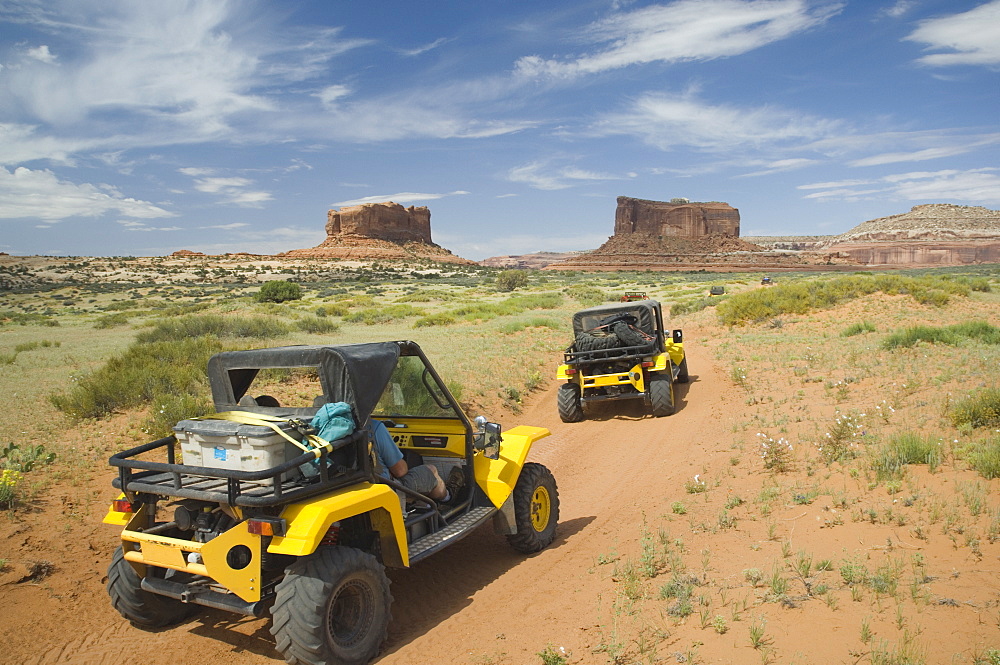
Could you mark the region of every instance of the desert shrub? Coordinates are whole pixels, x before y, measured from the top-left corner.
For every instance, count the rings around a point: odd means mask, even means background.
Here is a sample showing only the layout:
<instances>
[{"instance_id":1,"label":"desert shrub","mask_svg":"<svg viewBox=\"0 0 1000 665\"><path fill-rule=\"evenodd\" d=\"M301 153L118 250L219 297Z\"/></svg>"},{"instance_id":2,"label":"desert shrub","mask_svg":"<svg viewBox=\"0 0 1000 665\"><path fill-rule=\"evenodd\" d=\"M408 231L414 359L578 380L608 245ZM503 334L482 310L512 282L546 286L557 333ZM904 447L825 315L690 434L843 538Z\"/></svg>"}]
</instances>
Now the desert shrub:
<instances>
[{"instance_id":1,"label":"desert shrub","mask_svg":"<svg viewBox=\"0 0 1000 665\"><path fill-rule=\"evenodd\" d=\"M677 316L694 313L706 309L707 307L715 305L718 301L710 298L699 298L694 300L682 301L672 304L669 311L670 316Z\"/></svg>"},{"instance_id":2,"label":"desert shrub","mask_svg":"<svg viewBox=\"0 0 1000 665\"><path fill-rule=\"evenodd\" d=\"M274 338L286 334L291 330L289 324L276 317L204 315L192 316L160 320L153 328L140 332L137 336L137 342L144 343L179 340L208 335L223 337L267 339Z\"/></svg>"},{"instance_id":3,"label":"desert shrub","mask_svg":"<svg viewBox=\"0 0 1000 665\"><path fill-rule=\"evenodd\" d=\"M11 443L0 449L0 467L21 472L30 472L37 466L52 464L56 457L55 453L46 451L45 446L41 444L21 446L17 444Z\"/></svg>"},{"instance_id":4,"label":"desert shrub","mask_svg":"<svg viewBox=\"0 0 1000 665\"><path fill-rule=\"evenodd\" d=\"M16 470L10 469L3 469L0 473L0 507L8 508L13 507L17 497L17 488L22 478L22 474Z\"/></svg>"},{"instance_id":5,"label":"desert shrub","mask_svg":"<svg viewBox=\"0 0 1000 665\"><path fill-rule=\"evenodd\" d=\"M862 333L875 332L876 330L875 326L871 322L865 321L852 324L841 332L841 337L846 337L855 336Z\"/></svg>"},{"instance_id":6,"label":"desert shrub","mask_svg":"<svg viewBox=\"0 0 1000 665\"><path fill-rule=\"evenodd\" d=\"M130 319L130 314L123 312L117 312L119 313L105 315L100 317L95 320L94 325L94 329L106 329L114 327L127 325Z\"/></svg>"},{"instance_id":7,"label":"desert shrub","mask_svg":"<svg viewBox=\"0 0 1000 665\"><path fill-rule=\"evenodd\" d=\"M13 365L16 361L17 353L0 353L0 366L5 365Z\"/></svg>"},{"instance_id":8,"label":"desert shrub","mask_svg":"<svg viewBox=\"0 0 1000 665\"><path fill-rule=\"evenodd\" d=\"M254 297L257 302L283 302L302 298L302 288L296 283L280 280L272 280L264 283Z\"/></svg>"},{"instance_id":9,"label":"desert shrub","mask_svg":"<svg viewBox=\"0 0 1000 665\"><path fill-rule=\"evenodd\" d=\"M350 310L346 305L339 303L329 304L318 307L314 310L316 315L321 317L328 316L344 316L348 314Z\"/></svg>"},{"instance_id":10,"label":"desert shrub","mask_svg":"<svg viewBox=\"0 0 1000 665\"><path fill-rule=\"evenodd\" d=\"M50 395L50 402L58 409L72 418L101 418L120 410L139 407L172 395L188 394L197 395L207 390L206 367L210 356L224 349L223 344L215 336L194 336L177 340L133 344L124 352L112 357L99 369L87 375L74 378L74 386L67 391Z\"/></svg>"},{"instance_id":11,"label":"desert shrub","mask_svg":"<svg viewBox=\"0 0 1000 665\"><path fill-rule=\"evenodd\" d=\"M360 307L373 307L377 304L375 300L371 295L360 294L337 302L336 304L345 306L349 308Z\"/></svg>"},{"instance_id":12,"label":"desert shrub","mask_svg":"<svg viewBox=\"0 0 1000 665\"><path fill-rule=\"evenodd\" d=\"M53 327L57 327L60 325L57 319L47 315L33 312L19 312L11 310L0 311L0 325L7 324L15 324L24 326L29 325L43 325Z\"/></svg>"},{"instance_id":13,"label":"desert shrub","mask_svg":"<svg viewBox=\"0 0 1000 665\"><path fill-rule=\"evenodd\" d=\"M306 316L295 321L295 327L305 332L313 334L327 334L336 332L340 330L340 325L328 319L317 316Z\"/></svg>"},{"instance_id":14,"label":"desert shrub","mask_svg":"<svg viewBox=\"0 0 1000 665\"><path fill-rule=\"evenodd\" d=\"M1000 437L995 437L985 442L975 444L964 452L963 457L968 464L984 478L991 479L1000 477Z\"/></svg>"},{"instance_id":15,"label":"desert shrub","mask_svg":"<svg viewBox=\"0 0 1000 665\"><path fill-rule=\"evenodd\" d=\"M595 287L583 285L572 285L565 290L568 296L576 300L585 307L589 307L603 303L610 300L605 292Z\"/></svg>"},{"instance_id":16,"label":"desert shrub","mask_svg":"<svg viewBox=\"0 0 1000 665\"><path fill-rule=\"evenodd\" d=\"M450 325L457 322L457 318L451 313L441 312L422 317L416 320L413 325L414 328L429 327L440 325Z\"/></svg>"},{"instance_id":17,"label":"desert shrub","mask_svg":"<svg viewBox=\"0 0 1000 665\"><path fill-rule=\"evenodd\" d=\"M505 334L511 334L522 331L527 328L534 328L543 327L555 330L561 330L564 326L553 319L542 317L535 317L525 320L510 321L500 327L500 331Z\"/></svg>"},{"instance_id":18,"label":"desert shrub","mask_svg":"<svg viewBox=\"0 0 1000 665\"><path fill-rule=\"evenodd\" d=\"M213 404L207 393L195 394L188 393L172 394L161 393L155 396L151 405L150 414L143 425L143 429L146 433L156 437L166 436L170 434L173 426L181 420L205 415L216 411Z\"/></svg>"},{"instance_id":19,"label":"desert shrub","mask_svg":"<svg viewBox=\"0 0 1000 665\"><path fill-rule=\"evenodd\" d=\"M515 296L509 299L504 305L518 311L537 309L554 309L559 307L562 303L563 299L561 294L557 293L541 293L543 294L521 295Z\"/></svg>"},{"instance_id":20,"label":"desert shrub","mask_svg":"<svg viewBox=\"0 0 1000 665\"><path fill-rule=\"evenodd\" d=\"M938 328L927 326L913 326L891 334L882 342L882 347L888 350L913 347L920 342L935 344L957 345L961 337L946 328Z\"/></svg>"},{"instance_id":21,"label":"desert shrub","mask_svg":"<svg viewBox=\"0 0 1000 665\"><path fill-rule=\"evenodd\" d=\"M927 464L932 471L940 464L941 458L940 444L922 435L912 432L904 432L895 435L872 451L870 461L871 468L876 474L876 480L880 482L886 480L900 478L907 464Z\"/></svg>"},{"instance_id":22,"label":"desert shrub","mask_svg":"<svg viewBox=\"0 0 1000 665\"><path fill-rule=\"evenodd\" d=\"M968 396L954 405L951 410L950 415L953 424L958 427L978 428L983 427L995 427L1000 426L1000 388L984 388Z\"/></svg>"},{"instance_id":23,"label":"desert shrub","mask_svg":"<svg viewBox=\"0 0 1000 665\"><path fill-rule=\"evenodd\" d=\"M888 336L882 343L883 348L889 350L902 347L909 348L920 342L939 344L957 345L964 339L971 339L982 343L995 345L1000 343L1000 329L984 321L970 321L943 327L914 326Z\"/></svg>"},{"instance_id":24,"label":"desert shrub","mask_svg":"<svg viewBox=\"0 0 1000 665\"><path fill-rule=\"evenodd\" d=\"M423 311L406 304L396 304L381 308L368 308L354 312L344 316L344 321L355 323L359 322L368 325L373 325L390 322L394 320L423 315Z\"/></svg>"},{"instance_id":25,"label":"desert shrub","mask_svg":"<svg viewBox=\"0 0 1000 665\"><path fill-rule=\"evenodd\" d=\"M402 295L396 299L396 303L421 302L419 303L439 301L451 301L456 299L456 295L445 291L435 290L420 290Z\"/></svg>"},{"instance_id":26,"label":"desert shrub","mask_svg":"<svg viewBox=\"0 0 1000 665\"><path fill-rule=\"evenodd\" d=\"M101 309L108 312L120 312L133 309L136 309L143 306L148 307L153 306L147 301L141 303L134 300L120 300L118 301L113 301L103 306Z\"/></svg>"},{"instance_id":27,"label":"desert shrub","mask_svg":"<svg viewBox=\"0 0 1000 665\"><path fill-rule=\"evenodd\" d=\"M803 314L816 309L827 309L840 303L877 292L893 295L908 295L925 304L940 306L947 304L951 295L967 295L971 291L969 285L960 281L932 275L913 277L896 274L884 274L876 275L857 274L833 278L808 280L778 284L766 289L758 289L737 294L717 306L718 315L723 323L730 325L768 320L783 314Z\"/></svg>"},{"instance_id":28,"label":"desert shrub","mask_svg":"<svg viewBox=\"0 0 1000 665\"><path fill-rule=\"evenodd\" d=\"M518 288L526 286L528 282L528 277L526 272L522 270L506 270L497 274L495 282L497 291L504 292L514 291Z\"/></svg>"}]
</instances>

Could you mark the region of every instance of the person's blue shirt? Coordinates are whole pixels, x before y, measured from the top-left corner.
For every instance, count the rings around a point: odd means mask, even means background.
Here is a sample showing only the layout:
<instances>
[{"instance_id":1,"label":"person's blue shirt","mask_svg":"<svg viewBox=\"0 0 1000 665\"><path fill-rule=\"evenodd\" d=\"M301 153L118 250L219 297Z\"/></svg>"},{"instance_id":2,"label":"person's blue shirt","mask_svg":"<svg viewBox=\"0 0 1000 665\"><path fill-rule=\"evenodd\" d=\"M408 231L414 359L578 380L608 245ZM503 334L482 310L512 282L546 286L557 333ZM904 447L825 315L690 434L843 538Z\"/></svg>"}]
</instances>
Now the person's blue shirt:
<instances>
[{"instance_id":1,"label":"person's blue shirt","mask_svg":"<svg viewBox=\"0 0 1000 665\"><path fill-rule=\"evenodd\" d=\"M370 427L373 436L375 449L377 457L382 466L381 475L386 478L391 478L389 468L393 466L404 458L403 454L392 438L386 427L381 421L372 419Z\"/></svg>"}]
</instances>

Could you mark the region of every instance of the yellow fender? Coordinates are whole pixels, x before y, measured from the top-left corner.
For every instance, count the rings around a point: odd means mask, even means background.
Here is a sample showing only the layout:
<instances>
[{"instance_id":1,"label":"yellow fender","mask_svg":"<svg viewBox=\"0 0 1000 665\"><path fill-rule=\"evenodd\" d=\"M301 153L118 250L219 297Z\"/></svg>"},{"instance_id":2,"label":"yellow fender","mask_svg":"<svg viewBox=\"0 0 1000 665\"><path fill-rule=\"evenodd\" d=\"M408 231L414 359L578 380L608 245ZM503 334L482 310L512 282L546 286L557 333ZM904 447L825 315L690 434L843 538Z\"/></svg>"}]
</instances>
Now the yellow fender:
<instances>
[{"instance_id":1,"label":"yellow fender","mask_svg":"<svg viewBox=\"0 0 1000 665\"><path fill-rule=\"evenodd\" d=\"M512 493L531 447L534 442L550 434L550 430L540 427L518 426L502 433L499 459L493 460L481 455L474 456L474 474L477 483L498 510Z\"/></svg>"},{"instance_id":2,"label":"yellow fender","mask_svg":"<svg viewBox=\"0 0 1000 665\"><path fill-rule=\"evenodd\" d=\"M270 553L305 556L313 553L333 523L364 513L370 513L373 528L380 534L384 564L403 568L409 565L407 539L399 496L386 484L362 483L321 497L316 497L286 506L280 515L287 523L286 535L281 537L275 536L266 550Z\"/></svg>"}]
</instances>

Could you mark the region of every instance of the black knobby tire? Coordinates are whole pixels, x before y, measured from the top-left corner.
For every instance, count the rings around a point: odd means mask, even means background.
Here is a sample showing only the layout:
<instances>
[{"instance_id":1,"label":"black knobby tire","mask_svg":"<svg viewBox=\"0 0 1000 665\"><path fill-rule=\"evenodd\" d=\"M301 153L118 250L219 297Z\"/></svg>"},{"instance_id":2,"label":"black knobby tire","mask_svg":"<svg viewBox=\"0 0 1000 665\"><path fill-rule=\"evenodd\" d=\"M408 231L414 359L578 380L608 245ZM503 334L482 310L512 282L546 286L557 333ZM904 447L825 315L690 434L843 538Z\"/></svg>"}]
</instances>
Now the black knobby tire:
<instances>
[{"instance_id":1,"label":"black knobby tire","mask_svg":"<svg viewBox=\"0 0 1000 665\"><path fill-rule=\"evenodd\" d=\"M527 463L523 468L513 491L514 510L517 533L507 536L509 544L516 550L523 553L531 553L539 551L549 545L555 537L559 515L558 489L552 473L543 465L536 463Z\"/></svg>"},{"instance_id":2,"label":"black knobby tire","mask_svg":"<svg viewBox=\"0 0 1000 665\"><path fill-rule=\"evenodd\" d=\"M581 393L579 385L574 383L567 383L560 386L557 395L557 402L559 415L561 420L566 423L573 423L582 421L585 417L581 400Z\"/></svg>"},{"instance_id":3,"label":"black knobby tire","mask_svg":"<svg viewBox=\"0 0 1000 665\"><path fill-rule=\"evenodd\" d=\"M177 600L146 591L141 588L141 578L124 558L123 550L120 545L115 551L108 569L108 579L106 588L114 608L125 618L137 627L144 628L158 628L178 623L192 614L197 608Z\"/></svg>"},{"instance_id":4,"label":"black knobby tire","mask_svg":"<svg viewBox=\"0 0 1000 665\"><path fill-rule=\"evenodd\" d=\"M639 331L630 326L630 325L622 320L611 325L611 329L619 340L622 346L627 347L643 346L649 343L649 340Z\"/></svg>"},{"instance_id":5,"label":"black knobby tire","mask_svg":"<svg viewBox=\"0 0 1000 665\"><path fill-rule=\"evenodd\" d=\"M671 415L674 411L674 399L671 373L666 372L651 375L648 382L649 399L653 416L660 417Z\"/></svg>"},{"instance_id":6,"label":"black knobby tire","mask_svg":"<svg viewBox=\"0 0 1000 665\"><path fill-rule=\"evenodd\" d=\"M618 338L614 333L602 331L594 332L582 332L578 334L575 340L575 351L593 351L604 350L620 346L620 342Z\"/></svg>"},{"instance_id":7,"label":"black knobby tire","mask_svg":"<svg viewBox=\"0 0 1000 665\"><path fill-rule=\"evenodd\" d=\"M678 368L678 372L676 382L681 383L688 383L689 381L688 365L686 356L685 356Z\"/></svg>"},{"instance_id":8,"label":"black knobby tire","mask_svg":"<svg viewBox=\"0 0 1000 665\"><path fill-rule=\"evenodd\" d=\"M276 597L272 608L273 624L271 629L277 648L289 663L303 665L363 665L375 657L387 636L392 598L384 568L374 556L350 547L320 547L314 555L297 560L285 570L285 576L276 588Z\"/></svg>"}]
</instances>

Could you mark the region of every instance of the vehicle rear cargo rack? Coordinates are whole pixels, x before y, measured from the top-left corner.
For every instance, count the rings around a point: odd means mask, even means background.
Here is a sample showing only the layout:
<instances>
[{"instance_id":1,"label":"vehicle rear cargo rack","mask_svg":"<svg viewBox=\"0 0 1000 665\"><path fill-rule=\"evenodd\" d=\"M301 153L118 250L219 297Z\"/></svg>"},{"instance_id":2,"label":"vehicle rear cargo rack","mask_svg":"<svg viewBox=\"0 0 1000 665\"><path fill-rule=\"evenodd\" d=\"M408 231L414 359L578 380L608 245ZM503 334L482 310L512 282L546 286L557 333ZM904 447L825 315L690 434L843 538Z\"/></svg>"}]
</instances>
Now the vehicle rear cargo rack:
<instances>
[{"instance_id":1,"label":"vehicle rear cargo rack","mask_svg":"<svg viewBox=\"0 0 1000 665\"><path fill-rule=\"evenodd\" d=\"M571 351L567 349L564 353L564 364L575 365L603 362L638 356L651 355L656 353L656 345L654 341L649 343L637 346L623 347L615 347L607 349L583 351Z\"/></svg>"},{"instance_id":2,"label":"vehicle rear cargo rack","mask_svg":"<svg viewBox=\"0 0 1000 665\"><path fill-rule=\"evenodd\" d=\"M245 471L187 465L176 463L176 437L172 435L113 455L108 464L119 468L119 477L112 482L114 487L124 492L130 499L137 494L150 494L207 501L245 507L268 507L297 501L344 486L348 486L368 477L361 459L367 452L367 446L357 444L367 436L366 430L358 429L348 436L332 442L334 450L348 452L340 467L330 468L330 455L324 450L318 458L311 451L271 468L255 471ZM281 480L284 473L318 460L317 475L308 479L303 477ZM165 447L167 463L135 459L139 456Z\"/></svg>"}]
</instances>

